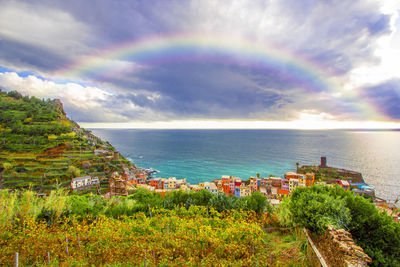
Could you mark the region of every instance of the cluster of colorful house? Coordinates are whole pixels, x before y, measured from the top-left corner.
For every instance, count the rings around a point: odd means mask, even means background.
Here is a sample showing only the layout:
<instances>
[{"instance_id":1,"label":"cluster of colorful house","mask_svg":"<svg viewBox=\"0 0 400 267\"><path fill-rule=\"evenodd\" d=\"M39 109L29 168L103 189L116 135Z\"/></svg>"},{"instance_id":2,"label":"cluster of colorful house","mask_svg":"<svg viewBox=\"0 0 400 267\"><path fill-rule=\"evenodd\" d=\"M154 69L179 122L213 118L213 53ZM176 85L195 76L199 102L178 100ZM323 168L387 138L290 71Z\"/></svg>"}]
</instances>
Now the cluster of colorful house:
<instances>
[{"instance_id":1,"label":"cluster of colorful house","mask_svg":"<svg viewBox=\"0 0 400 267\"><path fill-rule=\"evenodd\" d=\"M243 180L238 177L224 175L219 179L209 182L205 182L194 185L189 184L185 179L178 179L174 177L166 178L155 178L151 175L157 172L151 169L146 169L122 167L122 174L115 173L110 177L109 182L110 192L125 192L122 194L127 194L128 190L141 187L154 191L162 193L170 190L192 190L196 191L203 190L207 190L214 194L223 193L239 197L245 197L250 195L257 190L272 199L277 199L288 196L296 187L305 187L317 184L329 185L338 184L346 190L351 190L358 194L365 194L374 197L374 188L363 182L361 173L342 169L333 168L326 165L326 157L321 157L321 163L318 167L321 169L334 169L341 175L358 180L358 183L352 183L352 179L340 179L330 180L329 183L322 181L316 181L315 173L311 171L304 174L304 170L310 170L311 166L303 166L298 170L302 170L303 173L287 172L283 178L270 176L271 177L251 177L247 180ZM74 178L71 183L72 190L86 188L94 185L99 186L99 179L95 177L86 176ZM116 152L114 157L119 156Z\"/></svg>"},{"instance_id":2,"label":"cluster of colorful house","mask_svg":"<svg viewBox=\"0 0 400 267\"><path fill-rule=\"evenodd\" d=\"M184 179L178 179L174 177L166 178L155 178L151 176L156 172L151 169L132 169L124 167L121 174L114 172L108 180L109 188L109 192L104 197L111 197L117 195L128 195L128 191L137 188L143 188L163 194L166 192L174 190L191 190L195 191L206 190L214 194L224 193L230 195L238 197L243 197L250 196L253 192L258 191L267 196L272 204L279 204L281 199L289 195L295 188L311 186L315 184L319 184L329 186L339 185L345 189L360 195L367 195L373 198L375 205L392 211L396 210L395 202L390 208L386 201L376 197L374 188L364 182L360 173L355 172L342 169L335 169L342 175L349 175L349 179L330 179L329 182L325 181L317 180L314 172L301 173L295 172L288 172L284 174L284 178L271 176L267 177L251 177L247 180L242 180L241 178L228 175L222 175L222 177L211 182L203 182L193 186ZM99 186L100 182L97 177L86 176L72 179L71 184L71 189L76 190L83 189L94 186ZM326 166L326 159L321 157L321 164L318 168L332 168ZM392 217L399 222L399 215L394 213ZM298 170L303 171L307 166L303 166ZM353 177L358 182L351 182Z\"/></svg>"},{"instance_id":3,"label":"cluster of colorful house","mask_svg":"<svg viewBox=\"0 0 400 267\"><path fill-rule=\"evenodd\" d=\"M279 198L287 196L298 186L312 186L315 182L315 173L300 174L292 172L285 173L285 178L277 177L251 177L247 180L242 180L241 178L227 175L223 175L220 179L215 180L211 182L203 182L193 186L184 179L177 179L176 177L164 178L155 178L150 176L148 171L134 172L124 168L122 174L114 174L112 180L113 185L118 184L118 187L125 183L127 188L145 188L149 190L161 193L173 190L192 190L194 191L207 190L214 194L223 193L240 197L250 196L254 191L259 191L270 198ZM111 192L116 191L110 187ZM345 185L346 180L341 183ZM124 193L128 190L122 190Z\"/></svg>"},{"instance_id":4,"label":"cluster of colorful house","mask_svg":"<svg viewBox=\"0 0 400 267\"><path fill-rule=\"evenodd\" d=\"M277 199L288 196L296 187L302 187L311 186L315 184L321 184L331 186L334 184L338 184L346 190L355 190L361 194L373 194L373 188L369 186L361 184L353 184L346 180L336 180L329 184L325 182L315 180L315 174L311 172L312 173L301 174L293 172L287 172L284 176L284 178L271 176L269 177L251 177L247 180L242 180L241 178L228 175L224 175L219 179L209 182L205 182L194 185L189 184L185 179L178 179L174 177L166 178L150 178L146 179L144 174L141 174L141 178L128 178L127 181L136 187L144 187L149 190L153 190L157 192L165 192L171 190L192 190L194 191L207 190L214 194L223 193L239 197L243 197L250 196L253 192L258 191L270 198ZM360 190L359 186L365 188Z\"/></svg>"},{"instance_id":5,"label":"cluster of colorful house","mask_svg":"<svg viewBox=\"0 0 400 267\"><path fill-rule=\"evenodd\" d=\"M366 184L360 183L354 184L347 180L335 180L328 184L322 181L316 181L314 172L303 174L292 172L287 172L284 176L284 178L271 176L269 177L251 177L247 180L242 180L241 178L227 175L223 175L220 179L215 180L211 182L203 182L193 186L184 179L178 179L174 177L166 178L157 178L151 177L148 172L144 171L135 172L128 169L123 169L123 174L114 173L112 177L109 181L110 192L124 192L120 194L127 194L128 190L141 187L153 191L161 193L173 190L192 190L194 191L207 190L214 194L223 193L238 197L243 197L250 196L253 192L258 191L272 199L280 199L289 195L295 188L311 186L315 184L320 184L330 186L334 184L338 184L346 190L352 190L359 194L365 194L374 195L374 191L372 187ZM84 187L99 183L98 179L87 176L73 179L71 185L73 189Z\"/></svg>"}]
</instances>

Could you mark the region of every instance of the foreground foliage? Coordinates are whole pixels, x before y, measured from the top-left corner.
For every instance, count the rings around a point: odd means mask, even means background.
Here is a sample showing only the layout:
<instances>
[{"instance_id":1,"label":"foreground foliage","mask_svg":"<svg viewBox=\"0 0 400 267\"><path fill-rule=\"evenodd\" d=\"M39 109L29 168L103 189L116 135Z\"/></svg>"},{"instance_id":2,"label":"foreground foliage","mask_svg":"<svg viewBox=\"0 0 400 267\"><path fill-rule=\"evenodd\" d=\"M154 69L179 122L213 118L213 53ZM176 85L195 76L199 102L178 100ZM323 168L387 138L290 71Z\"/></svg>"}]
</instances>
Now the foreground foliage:
<instances>
[{"instance_id":1,"label":"foreground foliage","mask_svg":"<svg viewBox=\"0 0 400 267\"><path fill-rule=\"evenodd\" d=\"M318 233L322 233L329 224L348 230L352 235L357 244L361 246L364 250L373 260L372 266L400 266L400 224L393 222L391 217L379 211L372 203L360 196L355 196L351 191L345 191L342 187L311 186L313 187L298 188L293 192L292 196L285 201L281 208L286 207L290 212L290 216L282 216L289 225L288 217L295 224L306 227Z\"/></svg>"},{"instance_id":2,"label":"foreground foliage","mask_svg":"<svg viewBox=\"0 0 400 267\"><path fill-rule=\"evenodd\" d=\"M178 207L183 207L187 209L191 207L200 206L204 207L208 210L212 209L218 212L222 212L234 210L250 211L267 217L271 220L271 207L268 203L266 197L258 192L254 192L251 196L245 197L240 199L223 194L215 195L206 190L195 192L187 192L179 190L168 193L163 197L157 193L142 189L137 190L127 197L120 196L107 200L100 196L91 194L83 195L76 195L68 196L66 191L61 189L56 191L51 191L47 197L43 198L37 197L35 192L31 191L18 191L10 192L6 190L0 190L0 226L9 226L19 222L23 222L24 218L31 218L45 220L50 226L58 220L73 217L79 218L94 217L99 215L103 215L117 219L123 216L135 216L139 211L151 217L151 209L167 209L172 210Z\"/></svg>"},{"instance_id":3,"label":"foreground foliage","mask_svg":"<svg viewBox=\"0 0 400 267\"><path fill-rule=\"evenodd\" d=\"M233 209L220 212L211 207L176 205L170 209L161 208L154 205L145 212L138 211L128 215L121 211L117 217L116 207L122 211L128 210L136 205L151 200L151 195L141 191L133 198L118 198L108 201L96 196L67 196L61 191L55 191L43 199L36 197L34 193L29 191L13 193L2 190L0 194L1 223L0 228L0 263L12 266L15 252L19 252L20 265L47 265L49 252L51 265L143 265L145 261L148 266L241 266L245 265L262 266L269 265L272 252L274 265L281 266L307 266L306 251L307 247L305 237L298 233L274 231L267 233L262 229L271 223L270 217L265 214L258 214L253 211L246 211Z\"/></svg>"}]
</instances>

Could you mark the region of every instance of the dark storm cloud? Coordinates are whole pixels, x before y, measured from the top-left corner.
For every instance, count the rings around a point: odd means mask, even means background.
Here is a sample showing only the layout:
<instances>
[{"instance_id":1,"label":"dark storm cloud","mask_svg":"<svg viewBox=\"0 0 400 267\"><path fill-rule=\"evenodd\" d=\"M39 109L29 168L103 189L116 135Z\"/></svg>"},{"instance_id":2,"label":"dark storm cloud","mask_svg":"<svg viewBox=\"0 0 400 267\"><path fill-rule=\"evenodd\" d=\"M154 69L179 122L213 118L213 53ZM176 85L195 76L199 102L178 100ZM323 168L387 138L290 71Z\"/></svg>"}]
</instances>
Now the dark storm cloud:
<instances>
[{"instance_id":1,"label":"dark storm cloud","mask_svg":"<svg viewBox=\"0 0 400 267\"><path fill-rule=\"evenodd\" d=\"M400 119L400 79L395 79L376 85L364 88L362 94L368 101L373 103L376 108L384 112L384 114L394 119Z\"/></svg>"},{"instance_id":2,"label":"dark storm cloud","mask_svg":"<svg viewBox=\"0 0 400 267\"><path fill-rule=\"evenodd\" d=\"M365 29L371 37L390 32L390 17L380 13L376 4L370 3L366 4L365 1L319 1L315 0L281 1L274 3L267 1L234 1L230 4L222 3L218 5L211 1L167 1L157 0L149 2L141 0L137 1L120 1L98 0L95 5L90 1L70 0L72 1L35 1L33 6L38 9L43 5L66 12L76 20L89 26L95 38L88 45L93 48L102 48L126 41L151 35L166 34L176 32L200 32L204 31L240 33L246 36L253 36L258 39L281 43L295 50L303 52L308 56L332 68L338 67L335 71L342 72L348 71L350 65L346 61L343 65L343 60L349 61L353 55L357 61L363 59L367 61L373 57L368 48L370 38L365 38ZM276 20L276 28L286 26L274 35L274 28L262 26L261 21L268 19ZM268 14L272 8L281 16L272 19ZM326 52L330 53L329 57L320 56ZM339 64L332 64L332 62L342 62ZM348 46L357 46L352 49Z\"/></svg>"},{"instance_id":3,"label":"dark storm cloud","mask_svg":"<svg viewBox=\"0 0 400 267\"><path fill-rule=\"evenodd\" d=\"M67 63L67 61L65 57L56 54L41 47L31 45L9 40L0 40L0 59L3 63L8 62L12 63L13 66L17 66L20 68L29 69L33 69L50 72L59 67Z\"/></svg>"},{"instance_id":4,"label":"dark storm cloud","mask_svg":"<svg viewBox=\"0 0 400 267\"><path fill-rule=\"evenodd\" d=\"M178 64L168 64L146 69L137 74L143 82L137 81L131 83L118 84L124 87L134 86L148 92L140 94L127 93L118 95L115 100L129 101L138 106L151 108L152 110L165 111L185 116L199 116L226 117L232 116L244 118L253 113L268 109L282 100L281 89L292 87L277 81L276 74L270 73L266 70L262 72L253 71L235 66L223 65L208 63L180 63ZM161 95L157 99L151 100L151 94ZM148 83L145 81L153 81Z\"/></svg>"},{"instance_id":5,"label":"dark storm cloud","mask_svg":"<svg viewBox=\"0 0 400 267\"><path fill-rule=\"evenodd\" d=\"M390 32L390 16L380 13L378 2L330 0L325 1L317 0L247 1L241 0L229 1L193 0L189 1L163 0L112 1L108 0L90 1L4 1L2 6L3 10L9 9L8 18L13 14L30 19L25 22L16 20L14 24L8 24L0 19L0 63L12 69L16 66L41 73L49 73L81 58L87 54L134 39L180 32L201 32L237 34L246 38L283 46L317 63L316 68L327 69L333 75L344 77L359 64L377 62L374 53L376 38ZM92 79L84 80L114 94L94 101L111 115L106 117L75 106L70 108L70 112L79 120L92 121L120 121L132 119L177 118L260 118L293 119L300 110L307 109L330 112L338 110L351 113L351 103L331 103L326 94L324 100L314 101L326 93L324 86L315 86L314 81L297 79L295 71L287 66L276 66L272 69L219 63L199 62L168 63L156 66L149 66L118 76L111 76L100 80ZM31 33L26 30L25 23L34 24L36 20L41 22ZM45 26L54 24L64 33ZM311 85L313 89L312 95L306 87ZM81 77L75 77L76 83L80 82ZM63 30L63 25L73 25Z\"/></svg>"},{"instance_id":6,"label":"dark storm cloud","mask_svg":"<svg viewBox=\"0 0 400 267\"><path fill-rule=\"evenodd\" d=\"M188 11L189 2L183 1L171 1L155 0L150 2L146 0L130 1L120 1L98 0L95 5L92 1L71 0L69 1L47 1L49 5L55 8L59 8L70 13L78 20L90 25L100 37L98 41L100 46L104 46L121 42L153 34L164 34L170 31L174 32L182 30L185 26L185 22L189 19L191 15ZM40 0L39 3L44 3Z\"/></svg>"}]
</instances>

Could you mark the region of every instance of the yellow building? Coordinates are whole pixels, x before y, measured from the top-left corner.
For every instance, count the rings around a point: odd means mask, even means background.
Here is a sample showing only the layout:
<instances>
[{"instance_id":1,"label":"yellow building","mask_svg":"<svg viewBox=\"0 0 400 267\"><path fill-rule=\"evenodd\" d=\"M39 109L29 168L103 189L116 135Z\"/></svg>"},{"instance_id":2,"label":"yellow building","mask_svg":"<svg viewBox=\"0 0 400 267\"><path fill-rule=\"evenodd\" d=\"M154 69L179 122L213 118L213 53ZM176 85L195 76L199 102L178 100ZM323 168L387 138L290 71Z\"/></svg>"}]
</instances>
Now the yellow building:
<instances>
[{"instance_id":1,"label":"yellow building","mask_svg":"<svg viewBox=\"0 0 400 267\"><path fill-rule=\"evenodd\" d=\"M165 184L167 184L167 189L176 189L181 187L182 185L187 184L186 181L186 179L176 179L176 177L170 177L164 181L164 188L166 188Z\"/></svg>"},{"instance_id":2,"label":"yellow building","mask_svg":"<svg viewBox=\"0 0 400 267\"><path fill-rule=\"evenodd\" d=\"M217 184L218 193L223 193L223 189L222 182L221 180L218 180L216 186Z\"/></svg>"},{"instance_id":3,"label":"yellow building","mask_svg":"<svg viewBox=\"0 0 400 267\"><path fill-rule=\"evenodd\" d=\"M199 191L203 190L203 187L201 187L198 185L191 185L190 189L191 187L191 190L195 191Z\"/></svg>"},{"instance_id":4,"label":"yellow building","mask_svg":"<svg viewBox=\"0 0 400 267\"><path fill-rule=\"evenodd\" d=\"M180 189L184 191L185 191L189 190L189 186L188 188L187 184L181 184L179 188Z\"/></svg>"},{"instance_id":5,"label":"yellow building","mask_svg":"<svg viewBox=\"0 0 400 267\"><path fill-rule=\"evenodd\" d=\"M306 176L302 175L300 175L298 181L299 179L299 186L306 186Z\"/></svg>"},{"instance_id":6,"label":"yellow building","mask_svg":"<svg viewBox=\"0 0 400 267\"><path fill-rule=\"evenodd\" d=\"M243 182L240 187L240 197L244 197L252 195L251 194L251 187L249 185L245 185Z\"/></svg>"},{"instance_id":7,"label":"yellow building","mask_svg":"<svg viewBox=\"0 0 400 267\"><path fill-rule=\"evenodd\" d=\"M299 184L299 179L290 179L289 182L289 190L290 192L294 190Z\"/></svg>"}]
</instances>

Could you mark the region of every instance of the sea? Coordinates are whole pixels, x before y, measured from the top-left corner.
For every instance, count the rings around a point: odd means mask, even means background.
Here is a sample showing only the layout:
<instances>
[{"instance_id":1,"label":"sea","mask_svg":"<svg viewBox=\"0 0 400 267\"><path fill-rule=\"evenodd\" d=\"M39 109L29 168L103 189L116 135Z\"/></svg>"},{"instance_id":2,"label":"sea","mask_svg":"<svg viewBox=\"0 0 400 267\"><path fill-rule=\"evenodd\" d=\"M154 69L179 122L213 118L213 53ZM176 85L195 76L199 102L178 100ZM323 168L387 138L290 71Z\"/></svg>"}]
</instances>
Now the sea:
<instances>
[{"instance_id":1,"label":"sea","mask_svg":"<svg viewBox=\"0 0 400 267\"><path fill-rule=\"evenodd\" d=\"M246 179L259 173L263 177L271 175L283 177L284 173L296 170L297 161L300 165L319 165L321 156L327 157L327 165L361 172L366 183L375 187L376 196L392 201L400 196L400 130L394 130L176 130L132 129L90 129L96 136L108 141L128 159L138 166L145 168L150 168L160 171L154 176L166 178L170 177L185 178L192 184L218 179L223 175L230 175Z\"/></svg>"}]
</instances>

